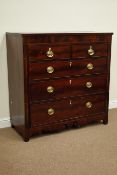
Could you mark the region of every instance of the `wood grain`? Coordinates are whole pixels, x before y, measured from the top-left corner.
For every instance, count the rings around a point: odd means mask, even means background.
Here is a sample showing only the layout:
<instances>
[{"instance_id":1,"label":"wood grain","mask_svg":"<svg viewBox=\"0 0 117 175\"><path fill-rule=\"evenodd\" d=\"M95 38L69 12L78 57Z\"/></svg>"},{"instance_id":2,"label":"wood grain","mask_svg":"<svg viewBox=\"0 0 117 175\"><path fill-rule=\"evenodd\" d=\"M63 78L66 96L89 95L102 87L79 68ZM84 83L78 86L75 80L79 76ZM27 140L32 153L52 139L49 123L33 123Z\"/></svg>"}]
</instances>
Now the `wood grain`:
<instances>
[{"instance_id":1,"label":"wood grain","mask_svg":"<svg viewBox=\"0 0 117 175\"><path fill-rule=\"evenodd\" d=\"M37 62L30 62L29 65L29 77L30 81L34 80L35 81L37 80L48 79L62 77L68 77L82 75L91 74L95 74L100 73L98 74L103 74L107 72L107 58L104 58L103 57L96 59L92 58L86 59L77 60L61 61L55 61ZM53 67L54 71L52 73L48 73L47 70L47 69L49 66ZM87 67L87 66L89 63L93 64L93 69L89 70Z\"/></svg>"},{"instance_id":2,"label":"wood grain","mask_svg":"<svg viewBox=\"0 0 117 175\"><path fill-rule=\"evenodd\" d=\"M38 133L49 130L49 131L62 130L73 126L82 125L103 120L104 125L108 123L108 112L109 92L110 70L112 33L41 33L37 34L13 33L7 33L7 49L8 67L9 89L9 99L11 123L12 127L19 133L21 134L25 141L28 141L31 136ZM54 108L55 112L52 116L48 116L48 108ZM47 55L47 52L50 47L54 54L50 59ZM91 56L87 53L91 45L95 53ZM48 93L47 90L48 86L52 86L54 89L53 93ZM54 70L51 74L47 72L47 67L52 66ZM88 109L85 104L90 100L92 103L92 107ZM86 87L86 82L91 82L93 87L89 88ZM93 64L93 69L87 69L87 64Z\"/></svg>"},{"instance_id":3,"label":"wood grain","mask_svg":"<svg viewBox=\"0 0 117 175\"><path fill-rule=\"evenodd\" d=\"M32 83L30 86L30 97L32 101L48 100L50 99L61 98L73 96L77 96L81 95L90 94L95 92L99 93L100 92L105 92L105 87L106 89L107 83L106 76L83 76L85 77L72 78L68 78L53 80L45 81L41 81L37 83ZM52 93L48 93L47 88L47 87L51 86L54 88L54 92ZM91 88L87 88L86 85L87 82L91 82L92 83L92 87Z\"/></svg>"},{"instance_id":4,"label":"wood grain","mask_svg":"<svg viewBox=\"0 0 117 175\"><path fill-rule=\"evenodd\" d=\"M105 112L106 108L106 98L104 94L100 94L102 95L94 95L85 97L73 98L68 98L70 99L56 101L44 103L35 104L31 104L31 120L32 126L49 123L51 123L62 120L62 121L67 119L68 120L74 118L85 117L85 115L87 115L99 113ZM48 115L48 109L50 109L50 108L54 109L54 114L52 115ZM90 109L86 107L86 103L89 102L93 103L92 104L92 106Z\"/></svg>"}]
</instances>

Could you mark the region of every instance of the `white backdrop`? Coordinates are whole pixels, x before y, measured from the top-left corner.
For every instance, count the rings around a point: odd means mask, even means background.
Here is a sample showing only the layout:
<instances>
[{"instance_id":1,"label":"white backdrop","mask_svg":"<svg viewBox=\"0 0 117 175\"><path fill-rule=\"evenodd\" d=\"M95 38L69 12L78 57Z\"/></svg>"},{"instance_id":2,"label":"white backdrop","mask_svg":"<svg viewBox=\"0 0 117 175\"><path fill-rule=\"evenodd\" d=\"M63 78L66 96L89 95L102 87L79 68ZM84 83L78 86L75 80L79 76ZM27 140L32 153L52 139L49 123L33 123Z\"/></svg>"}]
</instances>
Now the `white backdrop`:
<instances>
[{"instance_id":1,"label":"white backdrop","mask_svg":"<svg viewBox=\"0 0 117 175\"><path fill-rule=\"evenodd\" d=\"M0 0L0 121L4 120L9 118L8 92L7 65L6 53L6 49L5 32L63 32L86 31L107 32L114 32L113 38L112 51L111 73L110 92L110 101L116 103L117 101L117 42L117 0Z\"/></svg>"}]
</instances>

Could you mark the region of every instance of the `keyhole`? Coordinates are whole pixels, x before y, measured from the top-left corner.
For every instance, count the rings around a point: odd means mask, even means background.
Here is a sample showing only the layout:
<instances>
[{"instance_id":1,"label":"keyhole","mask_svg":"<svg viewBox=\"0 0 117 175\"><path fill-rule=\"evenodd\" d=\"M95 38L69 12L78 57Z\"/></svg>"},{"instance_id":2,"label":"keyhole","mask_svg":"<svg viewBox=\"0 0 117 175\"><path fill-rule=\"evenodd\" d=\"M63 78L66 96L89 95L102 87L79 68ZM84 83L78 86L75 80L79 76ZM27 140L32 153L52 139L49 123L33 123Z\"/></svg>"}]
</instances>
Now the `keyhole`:
<instances>
[{"instance_id":1,"label":"keyhole","mask_svg":"<svg viewBox=\"0 0 117 175\"><path fill-rule=\"evenodd\" d=\"M72 62L70 60L69 66L70 64L70 68L72 66Z\"/></svg>"},{"instance_id":2,"label":"keyhole","mask_svg":"<svg viewBox=\"0 0 117 175\"><path fill-rule=\"evenodd\" d=\"M70 103L71 106L72 102L71 99L69 103Z\"/></svg>"},{"instance_id":3,"label":"keyhole","mask_svg":"<svg viewBox=\"0 0 117 175\"><path fill-rule=\"evenodd\" d=\"M72 81L73 80L69 80L70 86Z\"/></svg>"}]
</instances>

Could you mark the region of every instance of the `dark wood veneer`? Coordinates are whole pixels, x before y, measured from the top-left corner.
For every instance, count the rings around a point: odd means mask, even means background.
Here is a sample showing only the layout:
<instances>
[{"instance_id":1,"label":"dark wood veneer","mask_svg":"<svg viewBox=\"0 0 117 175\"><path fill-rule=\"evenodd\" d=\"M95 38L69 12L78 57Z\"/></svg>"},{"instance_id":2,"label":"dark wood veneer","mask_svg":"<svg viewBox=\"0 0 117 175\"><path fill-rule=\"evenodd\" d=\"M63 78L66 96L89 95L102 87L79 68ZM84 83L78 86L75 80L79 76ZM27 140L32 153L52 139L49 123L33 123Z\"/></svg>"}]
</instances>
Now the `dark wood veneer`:
<instances>
[{"instance_id":1,"label":"dark wood veneer","mask_svg":"<svg viewBox=\"0 0 117 175\"><path fill-rule=\"evenodd\" d=\"M89 56L87 50L89 49L90 45L92 46L95 51L95 52L94 56L98 57L102 56L106 56L108 55L107 48L107 44L105 43L95 43L97 44L93 43L84 44L86 43L82 44L80 44L72 45L72 58L79 58L83 57L87 58L88 57L92 57L90 56Z\"/></svg>"},{"instance_id":2,"label":"dark wood veneer","mask_svg":"<svg viewBox=\"0 0 117 175\"><path fill-rule=\"evenodd\" d=\"M100 74L107 73L107 58L100 57L102 58L93 58L77 60L62 61L56 60L57 61L35 62L30 62L29 65L29 77L30 81L34 80L51 79L49 78L63 77L74 76L88 74L94 74L98 73ZM50 65L51 66L54 68L54 72L53 73L49 73L48 74L47 69ZM93 66L94 68L90 70L87 68L87 66L89 63L93 64ZM70 65L71 63L71 67Z\"/></svg>"},{"instance_id":3,"label":"dark wood veneer","mask_svg":"<svg viewBox=\"0 0 117 175\"><path fill-rule=\"evenodd\" d=\"M34 60L41 60L48 59L47 54L46 56L46 52L47 52L49 48L53 48L51 49L55 52L54 53L53 59L60 58L58 59L69 58L71 57L71 48L70 46L62 45L55 45L49 44L47 45L43 44L45 45L40 45L30 44L32 45L28 45L28 49L29 59Z\"/></svg>"},{"instance_id":4,"label":"dark wood veneer","mask_svg":"<svg viewBox=\"0 0 117 175\"><path fill-rule=\"evenodd\" d=\"M65 119L78 118L82 116L84 117L87 115L98 113L101 113L106 111L106 96L103 94L99 95L94 95L85 97L73 98L67 98L69 99L55 101L44 103L31 104L30 111L31 109L31 120L32 126L49 123L52 123L58 121L58 122ZM53 115L51 116L48 115L48 110L49 108L53 108L55 111ZM86 103L89 101L93 103L92 108L88 109L87 107L86 109Z\"/></svg>"},{"instance_id":5,"label":"dark wood veneer","mask_svg":"<svg viewBox=\"0 0 117 175\"><path fill-rule=\"evenodd\" d=\"M28 141L31 136L48 131L60 131L66 128L79 126L94 122L103 121L104 125L108 123L108 113L109 91L110 70L111 50L112 33L47 33L43 34L7 33L6 37L7 41L8 72L9 88L9 100L11 123L12 127L23 136L24 140ZM54 56L49 58L46 54L50 47L54 54ZM49 94L47 91L48 85L54 87L54 92ZM92 56L88 54L88 50L91 46L95 52ZM47 73L47 69L50 65L55 70L51 73ZM89 88L86 87L86 82L91 82L93 87ZM47 114L50 108L54 109L54 113L51 115ZM86 65L90 63L93 65L93 69L88 69ZM85 106L88 101L92 105L89 109Z\"/></svg>"},{"instance_id":6,"label":"dark wood veneer","mask_svg":"<svg viewBox=\"0 0 117 175\"><path fill-rule=\"evenodd\" d=\"M48 100L54 98L61 98L70 96L74 96L84 95L88 93L98 92L102 91L104 92L106 88L107 80L106 81L106 76L101 76L97 75L99 76L89 76L74 78L69 78L53 80L45 81L41 81L37 83L32 83L30 86L30 96L32 101L44 100ZM48 93L47 88L47 87L51 86L54 88L54 92L52 93ZM91 82L92 83L92 87L91 88L87 88L86 85L87 82Z\"/></svg>"}]
</instances>

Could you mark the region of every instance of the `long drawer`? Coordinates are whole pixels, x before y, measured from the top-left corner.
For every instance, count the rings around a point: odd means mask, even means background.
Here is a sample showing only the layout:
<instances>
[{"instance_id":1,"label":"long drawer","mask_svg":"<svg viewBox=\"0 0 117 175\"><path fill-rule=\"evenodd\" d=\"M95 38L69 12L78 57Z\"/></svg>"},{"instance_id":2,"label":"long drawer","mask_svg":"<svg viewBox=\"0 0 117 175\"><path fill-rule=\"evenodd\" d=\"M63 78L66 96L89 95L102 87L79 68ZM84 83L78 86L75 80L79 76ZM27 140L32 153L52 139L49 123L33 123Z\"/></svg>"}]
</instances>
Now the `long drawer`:
<instances>
[{"instance_id":1,"label":"long drawer","mask_svg":"<svg viewBox=\"0 0 117 175\"><path fill-rule=\"evenodd\" d=\"M77 75L88 74L105 73L106 73L107 69L107 59L102 57L97 59L93 58L77 60L63 61L55 61L37 62L33 62L35 63L30 62L29 65L29 76L30 80L38 80L50 78L57 77L64 77Z\"/></svg>"},{"instance_id":2,"label":"long drawer","mask_svg":"<svg viewBox=\"0 0 117 175\"><path fill-rule=\"evenodd\" d=\"M45 103L33 104L30 105L30 110L31 122L32 126L34 126L47 123L54 123L52 122L73 118L85 117L86 115L90 115L100 113L104 113L106 110L106 102L107 104L106 98L104 94L100 94L102 95L94 95L86 96L78 98L71 98L59 101L54 101Z\"/></svg>"},{"instance_id":3,"label":"long drawer","mask_svg":"<svg viewBox=\"0 0 117 175\"><path fill-rule=\"evenodd\" d=\"M87 76L75 78L66 78L53 80L45 81L39 81L38 83L34 83L30 84L30 97L32 101L46 100L50 100L50 99L67 97L71 96L75 96L84 95L89 93L105 91L107 83L107 80L105 75L101 76L97 75L99 76Z\"/></svg>"}]
</instances>

